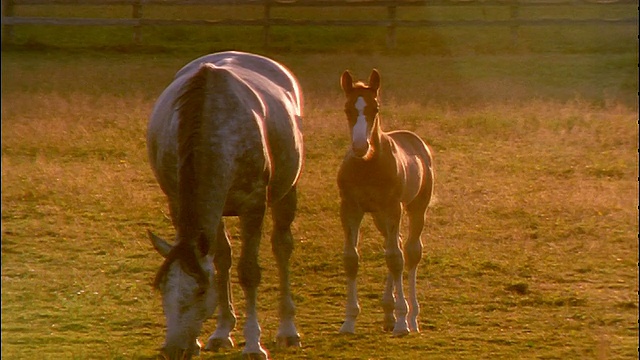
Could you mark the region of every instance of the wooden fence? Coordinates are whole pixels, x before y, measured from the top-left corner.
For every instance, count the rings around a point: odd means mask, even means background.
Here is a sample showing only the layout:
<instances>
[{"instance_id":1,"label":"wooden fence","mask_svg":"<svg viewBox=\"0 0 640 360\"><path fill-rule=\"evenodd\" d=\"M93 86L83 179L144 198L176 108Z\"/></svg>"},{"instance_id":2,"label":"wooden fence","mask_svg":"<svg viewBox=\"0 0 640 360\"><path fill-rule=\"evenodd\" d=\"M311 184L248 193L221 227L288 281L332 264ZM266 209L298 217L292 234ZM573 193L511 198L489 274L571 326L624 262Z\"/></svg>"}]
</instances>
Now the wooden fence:
<instances>
[{"instance_id":1,"label":"wooden fence","mask_svg":"<svg viewBox=\"0 0 640 360\"><path fill-rule=\"evenodd\" d=\"M472 26L502 26L510 28L512 40L517 42L518 28L522 26L568 25L638 24L638 13L634 11L624 18L591 18L587 19L549 18L532 19L520 16L528 8L535 7L572 6L593 6L606 7L615 5L638 5L638 0L2 0L2 44L12 43L12 28L18 25L103 26L131 26L133 30L133 40L136 45L142 42L142 31L144 26L166 26L189 25L214 26L263 26L264 45L269 46L269 29L274 26L364 26L387 27L387 46L391 48L396 44L396 27ZM259 19L209 19L205 20L185 19L162 19L144 18L143 7L152 5L181 6L197 5L214 7L239 5L263 7L263 17ZM406 20L397 18L397 9L401 7L437 7L474 7L496 6L508 8L509 18L498 20ZM281 7L346 7L381 7L387 9L387 15L385 19L355 20L284 19L272 16L271 9ZM95 5L132 6L131 18L28 17L15 15L15 7L33 5L77 5L88 6Z\"/></svg>"}]
</instances>

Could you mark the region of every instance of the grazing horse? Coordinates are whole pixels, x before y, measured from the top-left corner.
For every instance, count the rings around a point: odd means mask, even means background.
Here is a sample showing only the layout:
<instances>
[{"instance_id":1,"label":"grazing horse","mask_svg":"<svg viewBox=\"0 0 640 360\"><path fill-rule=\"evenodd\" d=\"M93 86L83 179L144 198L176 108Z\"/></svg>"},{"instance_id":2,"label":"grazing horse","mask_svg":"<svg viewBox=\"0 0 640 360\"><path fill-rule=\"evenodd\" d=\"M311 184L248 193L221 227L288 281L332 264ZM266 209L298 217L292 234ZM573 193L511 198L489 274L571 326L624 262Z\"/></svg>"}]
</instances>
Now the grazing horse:
<instances>
[{"instance_id":1,"label":"grazing horse","mask_svg":"<svg viewBox=\"0 0 640 360\"><path fill-rule=\"evenodd\" d=\"M344 266L347 278L347 293L346 318L340 330L341 333L354 333L356 318L360 311L357 294L358 251L359 229L365 213L371 213L375 224L384 237L385 258L388 270L382 304L384 312L384 331L393 331L394 336L406 335L411 331L419 331L418 321L419 307L416 296L416 285L417 267L421 259L423 246L420 237L425 221L426 211L433 195L434 175L431 153L427 145L414 133L407 131L384 132L380 125L378 97L381 77L375 68L370 75L368 86L360 82L354 84L351 74L346 70L341 77L341 86L346 96L345 110L351 135L351 147L344 158L338 174L338 183L341 198L340 215L345 236L344 257ZM409 219L409 235L402 248L400 237L400 226L403 208ZM408 305L403 290L403 269L406 265L409 278Z\"/></svg>"},{"instance_id":2,"label":"grazing horse","mask_svg":"<svg viewBox=\"0 0 640 360\"><path fill-rule=\"evenodd\" d=\"M294 323L295 311L289 284L289 260L294 246L290 227L295 215L297 201L296 186L303 164L303 140L301 129L302 97L299 84L293 74L283 66L262 56L238 52L222 52L203 56L184 66L156 101L147 130L147 144L149 159L157 181L168 199L171 218L176 231L175 244L171 245L149 232L153 246L166 258L156 275L155 285L161 292L167 329L162 354L169 359L188 359L199 353L200 345L197 339L203 323L219 307L216 331L209 337L205 350L216 350L221 347L234 347L229 333L235 328L236 318L231 299L229 276L231 264L230 242L223 221L224 216L238 216L242 243L238 267L239 280L246 299L246 321L243 332L246 342L243 353L251 358L268 358L268 354L259 341L261 332L256 311L257 289L261 277L258 256L263 220L267 207L271 208L273 223L271 241L280 276L279 329L276 336L279 345L299 346L299 336Z\"/></svg>"}]
</instances>

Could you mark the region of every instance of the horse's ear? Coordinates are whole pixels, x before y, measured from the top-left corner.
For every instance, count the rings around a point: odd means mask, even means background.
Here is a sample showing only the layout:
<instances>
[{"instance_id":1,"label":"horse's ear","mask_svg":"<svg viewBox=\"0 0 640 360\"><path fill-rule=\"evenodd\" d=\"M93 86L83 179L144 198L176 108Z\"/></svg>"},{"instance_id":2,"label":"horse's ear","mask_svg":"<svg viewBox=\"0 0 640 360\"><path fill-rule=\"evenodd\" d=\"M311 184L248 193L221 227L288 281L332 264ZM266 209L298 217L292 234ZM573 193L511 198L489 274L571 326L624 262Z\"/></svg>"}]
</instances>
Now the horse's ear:
<instances>
[{"instance_id":1,"label":"horse's ear","mask_svg":"<svg viewBox=\"0 0 640 360\"><path fill-rule=\"evenodd\" d=\"M345 70L342 75L341 78L340 83L341 81L341 87L345 93L349 93L353 88L353 80L351 75L349 71Z\"/></svg>"},{"instance_id":2,"label":"horse's ear","mask_svg":"<svg viewBox=\"0 0 640 360\"><path fill-rule=\"evenodd\" d=\"M207 238L204 232L205 231L201 231L198 240L197 247L200 252L200 256L206 256L209 252L210 247L210 243Z\"/></svg>"},{"instance_id":3,"label":"horse's ear","mask_svg":"<svg viewBox=\"0 0 640 360\"><path fill-rule=\"evenodd\" d=\"M369 79L369 88L377 92L379 91L380 85L380 81L381 81L379 72L374 68L371 73Z\"/></svg>"},{"instance_id":4,"label":"horse's ear","mask_svg":"<svg viewBox=\"0 0 640 360\"><path fill-rule=\"evenodd\" d=\"M167 257L173 246L167 242L163 239L157 236L150 231L148 229L148 235L155 249L165 258Z\"/></svg>"}]
</instances>

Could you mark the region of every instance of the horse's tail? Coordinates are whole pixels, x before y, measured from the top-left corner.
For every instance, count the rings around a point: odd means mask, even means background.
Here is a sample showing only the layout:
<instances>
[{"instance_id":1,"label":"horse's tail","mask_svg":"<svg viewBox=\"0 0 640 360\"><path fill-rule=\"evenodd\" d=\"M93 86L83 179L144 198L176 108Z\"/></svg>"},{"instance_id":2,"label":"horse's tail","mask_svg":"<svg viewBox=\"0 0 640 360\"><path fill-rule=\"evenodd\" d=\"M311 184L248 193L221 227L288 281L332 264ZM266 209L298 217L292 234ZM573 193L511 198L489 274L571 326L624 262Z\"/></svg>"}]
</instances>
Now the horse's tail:
<instances>
[{"instance_id":1,"label":"horse's tail","mask_svg":"<svg viewBox=\"0 0 640 360\"><path fill-rule=\"evenodd\" d=\"M206 186L202 185L203 174L199 174L203 169L203 165L208 156L203 132L205 113L205 106L207 106L207 91L208 83L212 81L211 76L215 69L213 64L206 63L201 65L198 71L187 80L174 104L178 113L178 129L177 133L178 145L177 153L178 163L178 192L179 206L177 223L179 228L180 236L182 240L199 242L200 251L205 254L208 252L208 243L199 241L203 227L200 221L204 214L198 213L203 210L199 205L204 200L202 192Z\"/></svg>"}]
</instances>

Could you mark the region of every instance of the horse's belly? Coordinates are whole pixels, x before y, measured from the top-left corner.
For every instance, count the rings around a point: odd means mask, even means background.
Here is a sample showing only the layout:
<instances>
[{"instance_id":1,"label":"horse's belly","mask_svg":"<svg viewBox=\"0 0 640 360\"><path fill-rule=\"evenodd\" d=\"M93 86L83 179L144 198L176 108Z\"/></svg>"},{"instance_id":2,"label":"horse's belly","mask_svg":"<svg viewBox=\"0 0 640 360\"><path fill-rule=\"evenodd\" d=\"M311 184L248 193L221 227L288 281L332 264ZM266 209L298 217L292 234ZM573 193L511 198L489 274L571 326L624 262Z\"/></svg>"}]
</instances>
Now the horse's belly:
<instances>
[{"instance_id":1,"label":"horse's belly","mask_svg":"<svg viewBox=\"0 0 640 360\"><path fill-rule=\"evenodd\" d=\"M268 145L271 167L271 176L269 184L269 200L272 202L278 201L288 193L296 184L298 180L302 169L304 158L303 140L301 132L295 123L296 120L294 116L286 116L276 120L282 122L287 122L286 126L271 124L268 133Z\"/></svg>"}]
</instances>

